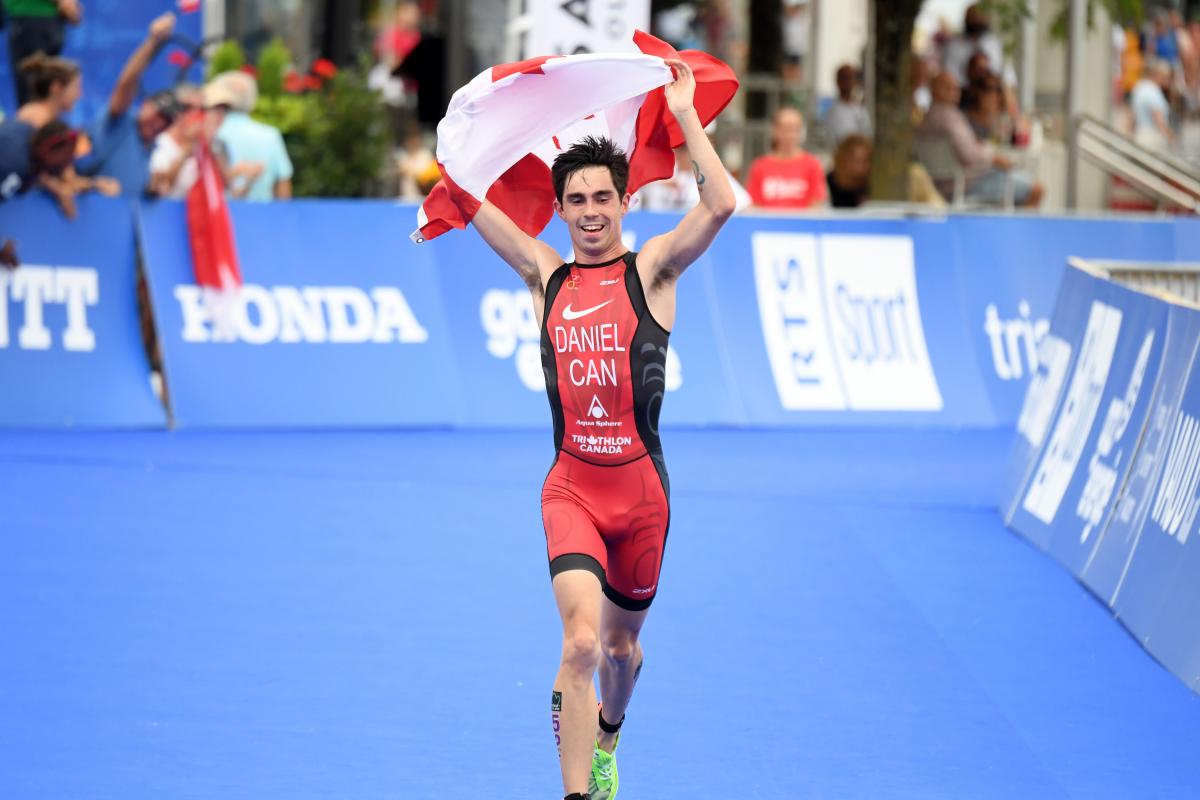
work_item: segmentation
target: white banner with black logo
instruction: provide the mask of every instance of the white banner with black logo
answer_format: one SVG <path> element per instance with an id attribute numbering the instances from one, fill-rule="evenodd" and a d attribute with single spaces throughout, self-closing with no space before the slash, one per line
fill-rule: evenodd
<path id="1" fill-rule="evenodd" d="M 632 40 L 634 29 L 650 30 L 650 2 L 646 0 L 528 0 L 526 20 L 520 57 L 598 52 L 637 52 Z"/>

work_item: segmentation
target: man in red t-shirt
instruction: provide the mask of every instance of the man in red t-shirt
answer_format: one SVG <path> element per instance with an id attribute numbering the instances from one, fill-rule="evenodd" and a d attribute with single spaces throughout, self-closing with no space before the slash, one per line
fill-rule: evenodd
<path id="1" fill-rule="evenodd" d="M 823 204 L 827 196 L 824 168 L 819 159 L 802 149 L 805 131 L 804 118 L 795 108 L 783 107 L 776 113 L 772 126 L 772 151 L 767 155 L 761 156 L 752 163 L 746 187 L 756 207 L 767 208 L 807 208 Z"/>

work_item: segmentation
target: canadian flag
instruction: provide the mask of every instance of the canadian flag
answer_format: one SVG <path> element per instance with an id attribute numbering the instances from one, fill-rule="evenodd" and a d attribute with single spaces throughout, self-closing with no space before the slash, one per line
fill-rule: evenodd
<path id="1" fill-rule="evenodd" d="M 625 150 L 631 162 L 627 191 L 632 193 L 645 184 L 672 176 L 675 167 L 672 149 L 685 143 L 682 132 L 667 106 L 662 87 L 674 79 L 663 59 L 680 58 L 691 66 L 697 82 L 694 104 L 702 125 L 708 125 L 735 95 L 739 83 L 729 65 L 699 50 L 676 52 L 669 44 L 638 30 L 633 39 L 640 53 L 622 53 L 545 56 L 490 68 L 456 91 L 438 128 L 437 159 L 442 177 L 421 206 L 413 242 L 422 243 L 453 228 L 464 229 L 485 197 L 531 236 L 539 235 L 553 216 L 554 193 L 549 170 L 556 155 L 586 136 L 606 136 Z"/>
<path id="2" fill-rule="evenodd" d="M 202 138 L 196 149 L 198 176 L 186 199 L 186 213 L 195 277 L 198 285 L 221 290 L 235 289 L 243 285 L 233 228 L 224 193 L 223 179 L 208 145 Z"/>

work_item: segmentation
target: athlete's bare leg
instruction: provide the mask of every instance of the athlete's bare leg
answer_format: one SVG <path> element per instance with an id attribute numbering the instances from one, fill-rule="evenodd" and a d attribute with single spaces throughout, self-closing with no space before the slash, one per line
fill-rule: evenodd
<path id="1" fill-rule="evenodd" d="M 563 625 L 563 641 L 562 658 L 552 694 L 552 720 L 559 745 L 560 764 L 565 794 L 588 792 L 596 723 L 596 701 L 593 679 L 601 658 L 600 631 L 602 603 L 606 602 L 598 578 L 590 572 L 582 570 L 568 570 L 555 575 L 552 584 Z"/>
<path id="2" fill-rule="evenodd" d="M 604 597 L 601 618 L 601 633 L 600 638 L 603 656 L 599 665 L 599 681 L 604 720 L 611 725 L 617 725 L 624 715 L 642 665 L 644 656 L 638 638 L 649 610 L 629 611 L 618 606 Z M 616 742 L 616 734 L 597 729 L 596 740 L 600 747 L 608 752 L 612 752 Z"/>

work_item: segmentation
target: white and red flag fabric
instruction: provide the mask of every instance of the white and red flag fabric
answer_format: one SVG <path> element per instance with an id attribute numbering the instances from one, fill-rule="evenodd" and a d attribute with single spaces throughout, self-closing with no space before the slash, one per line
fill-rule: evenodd
<path id="1" fill-rule="evenodd" d="M 186 214 L 195 278 L 198 285 L 220 290 L 231 290 L 243 286 L 232 222 L 224 192 L 224 183 L 214 157 L 207 143 L 202 138 L 196 149 L 198 178 L 186 197 Z"/>
<path id="2" fill-rule="evenodd" d="M 638 30 L 633 39 L 640 52 L 540 57 L 487 69 L 455 93 L 438 128 L 437 161 L 442 177 L 418 211 L 418 229 L 411 237 L 417 244 L 469 223 L 485 197 L 531 236 L 539 235 L 553 216 L 554 193 L 550 170 L 555 156 L 586 136 L 608 136 L 629 155 L 630 171 L 627 191 L 632 193 L 649 182 L 672 177 L 675 162 L 672 149 L 684 143 L 683 133 L 667 107 L 663 87 L 674 78 L 663 58 L 680 58 L 691 66 L 697 82 L 694 104 L 702 124 L 709 124 L 733 98 L 739 84 L 730 66 L 701 51 L 676 51 L 668 44 Z"/>

